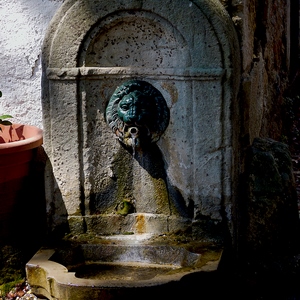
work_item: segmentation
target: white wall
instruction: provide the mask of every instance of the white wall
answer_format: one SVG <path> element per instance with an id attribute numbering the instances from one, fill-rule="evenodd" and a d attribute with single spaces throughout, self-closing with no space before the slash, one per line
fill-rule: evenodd
<path id="1" fill-rule="evenodd" d="M 4 94 L 0 100 L 0 115 L 4 113 L 13 115 L 13 122 L 25 123 L 42 127 L 41 88 L 41 48 L 48 25 L 52 17 L 63 2 L 63 0 L 0 0 L 0 90 Z"/>

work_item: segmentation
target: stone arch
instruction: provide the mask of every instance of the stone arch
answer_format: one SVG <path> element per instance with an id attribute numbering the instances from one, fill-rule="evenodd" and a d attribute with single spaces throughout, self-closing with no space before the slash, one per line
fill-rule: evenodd
<path id="1" fill-rule="evenodd" d="M 166 20 L 158 15 L 151 12 L 145 11 L 119 11 L 110 14 L 99 21 L 86 36 L 82 44 L 82 49 L 81 54 L 78 60 L 78 65 L 88 67 L 134 67 L 163 68 L 186 67 L 191 65 L 189 50 L 183 36 Z M 152 64 L 156 61 L 156 65 Z"/>

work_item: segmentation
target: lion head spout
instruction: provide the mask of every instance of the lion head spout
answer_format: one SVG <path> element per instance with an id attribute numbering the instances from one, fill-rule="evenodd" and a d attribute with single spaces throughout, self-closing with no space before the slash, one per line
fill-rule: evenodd
<path id="1" fill-rule="evenodd" d="M 139 148 L 148 143 L 157 142 L 167 127 L 169 122 L 170 114 L 165 100 L 159 90 L 147 82 L 139 80 L 130 80 L 117 88 L 111 97 L 106 110 L 106 118 L 107 122 L 120 141 L 128 147 L 132 147 Z"/>

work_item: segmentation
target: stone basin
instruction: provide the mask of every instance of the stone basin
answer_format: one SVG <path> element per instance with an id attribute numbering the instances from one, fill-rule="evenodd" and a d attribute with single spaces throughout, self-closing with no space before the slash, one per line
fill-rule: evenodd
<path id="1" fill-rule="evenodd" d="M 51 299 L 97 299 L 102 297 L 106 299 L 120 299 L 125 296 L 132 297 L 142 295 L 146 291 L 153 294 L 165 288 L 169 289 L 171 284 L 173 292 L 177 289 L 182 278 L 198 272 L 209 272 L 217 270 L 221 254 L 221 251 L 200 250 L 199 253 L 189 251 L 186 246 L 155 243 L 146 243 L 139 240 L 135 237 L 102 238 L 101 242 L 76 244 L 76 245 L 40 249 L 26 265 L 27 279 L 32 288 L 34 293 Z"/>

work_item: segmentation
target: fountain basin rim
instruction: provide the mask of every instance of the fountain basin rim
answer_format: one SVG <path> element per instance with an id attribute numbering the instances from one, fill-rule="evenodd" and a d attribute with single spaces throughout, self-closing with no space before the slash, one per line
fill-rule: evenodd
<path id="1" fill-rule="evenodd" d="M 178 273 L 162 275 L 146 280 L 135 281 L 121 280 L 110 280 L 79 278 L 75 277 L 75 272 L 68 272 L 68 269 L 62 264 L 50 260 L 55 253 L 56 249 L 49 249 L 40 249 L 26 265 L 26 272 L 29 283 L 34 288 L 40 289 L 48 290 L 50 285 L 60 286 L 62 288 L 71 288 L 80 289 L 86 287 L 90 287 L 98 289 L 116 288 L 124 288 L 147 287 L 164 285 L 173 281 L 180 281 L 185 276 L 189 274 L 202 271 L 206 272 L 215 271 L 217 270 L 221 254 L 218 260 L 210 261 L 199 267 L 181 268 L 177 266 Z"/>

